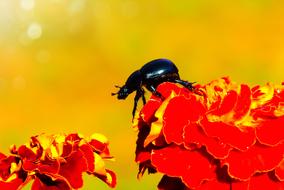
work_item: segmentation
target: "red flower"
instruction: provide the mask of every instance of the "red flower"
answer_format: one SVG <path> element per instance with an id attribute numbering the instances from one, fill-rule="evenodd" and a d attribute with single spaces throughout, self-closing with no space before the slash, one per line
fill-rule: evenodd
<path id="1" fill-rule="evenodd" d="M 284 86 L 275 86 L 269 83 L 264 86 L 258 86 L 251 88 L 245 84 L 237 85 L 225 77 L 203 86 L 196 86 L 198 94 L 191 92 L 185 88 L 171 83 L 162 83 L 157 90 L 165 97 L 163 101 L 153 95 L 142 109 L 136 123 L 139 130 L 136 152 L 136 160 L 139 164 L 139 177 L 147 170 L 151 173 L 159 172 L 165 174 L 158 186 L 160 190 L 182 190 L 186 189 L 207 190 L 211 189 L 256 190 L 268 189 L 279 190 L 284 188 Z"/>
<path id="2" fill-rule="evenodd" d="M 23 145 L 18 148 L 14 146 L 12 148 L 10 157 L 0 153 L 0 189 L 15 190 L 21 189 L 25 184 L 34 179 L 32 187 L 33 190 L 51 189 L 56 190 L 68 190 L 81 188 L 83 185 L 82 173 L 86 172 L 97 177 L 105 182 L 111 187 L 115 187 L 116 183 L 116 179 L 115 175 L 112 171 L 105 169 L 104 159 L 112 159 L 108 150 L 108 141 L 102 134 L 94 134 L 88 139 L 82 137 L 77 134 L 63 135 L 42 135 L 31 137 L 29 144 Z"/>

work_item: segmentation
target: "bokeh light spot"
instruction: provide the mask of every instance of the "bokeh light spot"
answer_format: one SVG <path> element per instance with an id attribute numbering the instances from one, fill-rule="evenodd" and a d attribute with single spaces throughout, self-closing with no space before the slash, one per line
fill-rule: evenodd
<path id="1" fill-rule="evenodd" d="M 28 37 L 31 39 L 37 39 L 41 37 L 42 33 L 42 28 L 40 24 L 35 22 L 33 23 L 32 23 L 28 26 L 27 33 Z"/>
<path id="2" fill-rule="evenodd" d="M 28 11 L 33 9 L 35 4 L 34 0 L 21 0 L 20 3 L 21 8 Z"/>

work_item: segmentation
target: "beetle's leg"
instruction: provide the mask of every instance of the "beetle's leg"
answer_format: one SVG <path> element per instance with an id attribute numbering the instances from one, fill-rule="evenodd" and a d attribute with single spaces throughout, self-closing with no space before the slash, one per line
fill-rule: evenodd
<path id="1" fill-rule="evenodd" d="M 132 114 L 133 117 L 131 118 L 134 118 L 137 107 L 138 102 L 141 96 L 141 92 L 138 90 L 137 89 L 136 94 L 134 100 L 134 105 L 133 109 Z"/>
<path id="2" fill-rule="evenodd" d="M 143 103 L 145 106 L 146 103 L 145 92 L 143 88 L 139 89 L 141 90 L 141 94 Z"/>
<path id="3" fill-rule="evenodd" d="M 165 99 L 160 92 L 157 91 L 154 86 L 150 85 L 152 86 L 149 86 L 149 90 L 156 96 L 162 99 L 163 101 Z"/>
<path id="4" fill-rule="evenodd" d="M 194 91 L 195 87 L 191 86 L 196 82 L 190 82 L 178 79 L 175 79 L 174 82 L 182 85 L 191 91 Z"/>
<path id="5" fill-rule="evenodd" d="M 198 95 L 203 96 L 205 95 L 203 91 L 199 89 L 194 87 L 195 86 L 191 86 L 196 82 L 189 82 L 178 79 L 176 79 L 173 81 L 182 85 L 191 91 Z"/>

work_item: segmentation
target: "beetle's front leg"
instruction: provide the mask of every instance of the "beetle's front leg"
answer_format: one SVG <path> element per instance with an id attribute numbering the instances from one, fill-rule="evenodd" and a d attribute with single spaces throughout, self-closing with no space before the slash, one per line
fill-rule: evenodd
<path id="1" fill-rule="evenodd" d="M 149 90 L 156 96 L 162 99 L 163 101 L 165 99 L 161 93 L 156 90 L 154 86 L 150 85 L 152 86 L 149 86 Z"/>
<path id="2" fill-rule="evenodd" d="M 141 94 L 140 90 L 137 90 L 136 93 L 134 100 L 134 105 L 132 113 L 132 117 L 133 115 L 132 120 L 134 118 L 138 103 L 139 100 L 141 96 Z"/>
<path id="3" fill-rule="evenodd" d="M 145 91 L 143 88 L 140 88 L 139 90 L 141 94 L 143 103 L 144 106 L 146 104 Z"/>

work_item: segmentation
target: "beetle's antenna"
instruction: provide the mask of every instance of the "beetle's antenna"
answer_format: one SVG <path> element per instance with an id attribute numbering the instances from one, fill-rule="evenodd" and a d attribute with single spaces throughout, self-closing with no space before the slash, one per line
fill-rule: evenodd
<path id="1" fill-rule="evenodd" d="M 115 92 L 117 93 L 111 93 L 112 96 L 119 94 L 119 92 Z M 117 85 L 115 85 L 115 87 L 120 89 L 123 88 Z"/>

